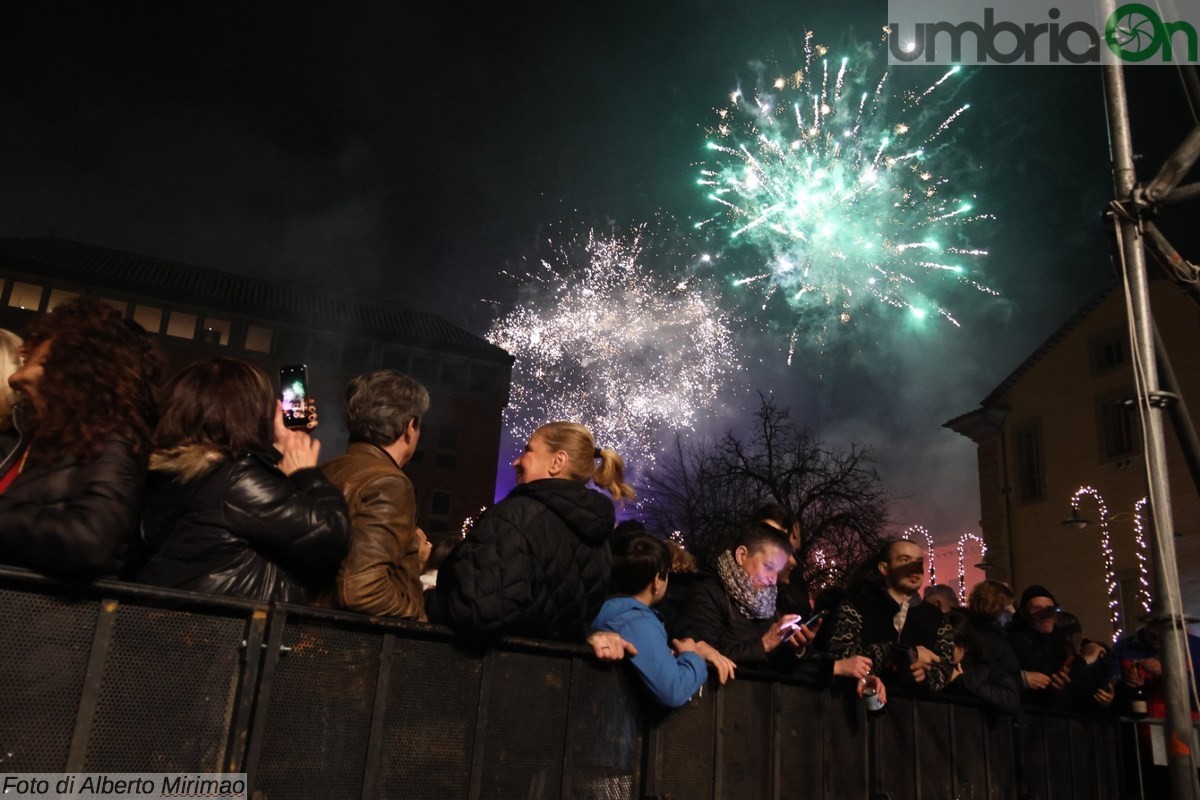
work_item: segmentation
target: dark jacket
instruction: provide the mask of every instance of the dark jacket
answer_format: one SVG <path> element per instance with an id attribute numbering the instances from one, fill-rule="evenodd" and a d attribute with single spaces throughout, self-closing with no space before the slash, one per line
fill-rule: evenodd
<path id="1" fill-rule="evenodd" d="M 349 546 L 350 526 L 342 493 L 315 468 L 299 470 L 287 477 L 275 467 L 275 453 L 248 453 L 232 459 L 197 448 L 186 448 L 156 455 L 152 464 L 143 511 L 143 562 L 134 577 L 139 582 L 214 594 L 290 602 L 305 602 L 317 592 L 332 586 L 334 575 Z"/>
<path id="2" fill-rule="evenodd" d="M 833 659 L 811 647 L 802 654 L 785 641 L 768 654 L 761 639 L 780 614 L 768 619 L 750 619 L 735 606 L 718 575 L 706 573 L 694 582 L 689 591 L 683 615 L 672 634 L 673 638 L 689 638 L 709 644 L 740 667 L 768 668 L 806 677 L 825 685 L 832 679 Z"/>
<path id="3" fill-rule="evenodd" d="M 337 597 L 340 606 L 368 614 L 426 620 L 420 576 L 420 540 L 416 531 L 415 494 L 410 480 L 387 452 L 371 443 L 355 442 L 350 445 L 346 453 L 323 467 L 325 476 L 342 490 L 349 510 L 352 529 L 350 549 L 337 574 Z"/>
<path id="4" fill-rule="evenodd" d="M 575 480 L 545 479 L 516 486 L 506 498 L 484 513 L 471 531 L 439 568 L 437 588 L 425 596 L 430 620 L 447 624 L 461 631 L 489 636 L 512 635 L 557 639 L 580 639 L 604 603 L 611 565 L 608 541 L 616 517 L 611 499 Z"/>
<path id="5" fill-rule="evenodd" d="M 746 616 L 736 607 L 718 576 L 714 574 L 706 574 L 703 578 L 694 582 L 688 593 L 683 614 L 672 633 L 673 638 L 690 638 L 707 643 L 739 666 L 767 666 L 769 658 L 761 638 L 772 625 L 774 619 L 752 619 Z"/>
<path id="6" fill-rule="evenodd" d="M 901 606 L 885 589 L 873 587 L 843 602 L 837 611 L 830 640 L 830 652 L 839 659 L 855 655 L 864 655 L 872 659 L 873 670 L 880 673 L 890 673 L 905 680 L 911 680 L 909 653 L 918 645 L 926 647 L 941 659 L 929 669 L 922 688 L 938 692 L 948 684 L 953 667 L 953 643 L 951 627 L 940 610 L 931 604 L 917 602 L 909 607 L 902 630 L 897 634 L 893 621 Z"/>
<path id="7" fill-rule="evenodd" d="M 968 648 L 963 664 L 963 673 L 950 685 L 955 691 L 974 696 L 1008 713 L 1015 713 L 1019 710 L 1020 698 L 1020 665 L 998 622 L 994 619 L 973 614 L 969 618 L 970 632 L 974 645 Z"/>
<path id="8" fill-rule="evenodd" d="M 1022 615 L 1018 615 L 1008 629 L 1008 639 L 1022 671 L 1042 673 L 1049 676 L 1059 671 L 1066 663 L 1070 655 L 1070 648 L 1064 636 L 1057 629 L 1048 634 L 1039 633 L 1027 623 Z M 1061 690 L 1052 686 L 1038 690 L 1022 687 L 1022 703 L 1068 712 L 1072 707 L 1072 692 L 1069 686 Z"/>
<path id="9" fill-rule="evenodd" d="M 145 459 L 135 456 L 127 441 L 115 436 L 106 441 L 98 457 L 85 465 L 73 458 L 64 458 L 51 465 L 27 466 L 0 498 L 0 561 L 63 577 L 88 577 L 117 574 L 121 556 L 135 534 L 146 469 Z M 0 475 L 25 451 L 19 446 L 0 465 Z"/>

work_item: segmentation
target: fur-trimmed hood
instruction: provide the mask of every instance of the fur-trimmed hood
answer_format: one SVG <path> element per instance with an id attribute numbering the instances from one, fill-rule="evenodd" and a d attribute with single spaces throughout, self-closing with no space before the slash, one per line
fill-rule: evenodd
<path id="1" fill-rule="evenodd" d="M 172 475 L 177 480 L 185 483 L 209 471 L 225 459 L 225 454 L 209 445 L 199 444 L 191 444 L 167 449 L 157 450 L 151 453 L 149 461 L 149 470 L 164 472 Z"/>

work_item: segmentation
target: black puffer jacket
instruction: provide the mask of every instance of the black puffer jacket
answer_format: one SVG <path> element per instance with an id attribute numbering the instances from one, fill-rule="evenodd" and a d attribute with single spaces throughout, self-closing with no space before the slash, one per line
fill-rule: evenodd
<path id="1" fill-rule="evenodd" d="M 341 491 L 326 480 L 318 468 L 299 470 L 287 477 L 275 467 L 273 455 L 252 453 L 225 460 L 217 453 L 196 448 L 183 448 L 168 455 L 156 454 L 150 472 L 143 511 L 141 564 L 133 576 L 139 582 L 214 594 L 288 602 L 306 602 L 318 592 L 330 588 L 349 543 L 350 523 Z"/>
<path id="2" fill-rule="evenodd" d="M 437 589 L 427 595 L 427 608 L 431 621 L 446 623 L 459 630 L 491 637 L 506 634 L 555 639 L 579 639 L 605 600 L 611 564 L 608 540 L 616 517 L 611 499 L 575 480 L 544 479 L 517 486 L 505 499 L 483 514 L 471 532 L 439 568 Z"/>
<path id="3" fill-rule="evenodd" d="M 135 456 L 127 442 L 115 436 L 106 441 L 98 458 L 85 465 L 70 457 L 48 466 L 27 466 L 0 498 L 0 563 L 24 566 L 59 577 L 89 577 L 116 574 L 120 556 L 135 534 L 146 469 L 145 459 Z M 24 448 L 19 446 L 0 465 L 0 474 L 24 453 Z"/>

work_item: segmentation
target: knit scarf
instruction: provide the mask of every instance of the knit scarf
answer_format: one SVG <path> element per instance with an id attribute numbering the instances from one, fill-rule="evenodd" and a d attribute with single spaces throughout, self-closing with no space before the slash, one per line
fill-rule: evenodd
<path id="1" fill-rule="evenodd" d="M 751 619 L 766 619 L 774 617 L 776 610 L 776 586 L 756 588 L 745 571 L 737 564 L 731 551 L 726 550 L 719 555 L 716 564 L 718 574 L 733 603 L 742 614 Z"/>

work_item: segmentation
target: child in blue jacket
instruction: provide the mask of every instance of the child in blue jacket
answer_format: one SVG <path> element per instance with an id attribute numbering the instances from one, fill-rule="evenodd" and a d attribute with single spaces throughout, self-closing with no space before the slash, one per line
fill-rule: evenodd
<path id="1" fill-rule="evenodd" d="M 708 674 L 706 661 L 715 667 L 721 684 L 733 677 L 736 665 L 707 644 L 690 639 L 676 640 L 670 644 L 660 615 L 652 608 L 666 593 L 671 554 L 665 542 L 647 534 L 640 534 L 614 542 L 610 588 L 613 595 L 605 602 L 593 624 L 593 628 L 615 632 L 638 649 L 630 660 L 655 698 L 668 707 L 682 706 L 703 686 Z"/>

